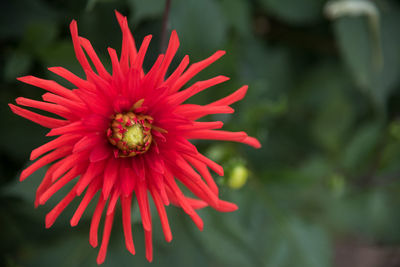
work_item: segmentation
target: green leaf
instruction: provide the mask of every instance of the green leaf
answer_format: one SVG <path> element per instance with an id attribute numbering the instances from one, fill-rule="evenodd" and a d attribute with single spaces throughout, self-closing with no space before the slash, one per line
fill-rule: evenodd
<path id="1" fill-rule="evenodd" d="M 371 156 L 375 149 L 382 134 L 382 125 L 378 122 L 371 122 L 357 129 L 352 138 L 349 142 L 343 154 L 342 164 L 346 169 L 355 170 L 359 169 L 361 166 L 368 167 L 365 163 Z"/>
<path id="2" fill-rule="evenodd" d="M 200 1 L 196 0 L 176 0 L 172 2 L 170 18 L 171 28 L 176 30 L 181 40 L 185 40 L 181 44 L 181 51 L 202 57 L 204 56 L 208 56 L 224 46 L 227 36 L 227 23 L 218 1 L 212 0 L 204 0 Z M 194 56 L 193 60 L 199 60 L 201 59 Z M 207 14 L 206 20 L 204 14 Z"/>
<path id="3" fill-rule="evenodd" d="M 133 11 L 133 21 L 137 23 L 140 22 L 145 19 L 161 17 L 163 13 L 165 6 L 165 0 L 145 0 L 147 1 L 139 0 L 128 0 L 128 2 L 131 7 Z"/>
<path id="4" fill-rule="evenodd" d="M 289 220 L 285 231 L 290 243 L 292 251 L 287 254 L 289 254 L 286 259 L 292 264 L 288 266 L 294 266 L 298 264 L 300 266 L 319 267 L 326 266 L 331 266 L 331 248 L 327 237 L 323 229 L 316 225 L 309 224 L 301 221 L 294 217 L 293 219 Z M 294 257 L 289 257 L 289 255 L 294 255 Z"/>
<path id="5" fill-rule="evenodd" d="M 22 76 L 26 75 L 32 64 L 32 59 L 30 55 L 24 52 L 19 50 L 11 51 L 11 55 L 7 58 L 6 64 L 5 62 L 4 77 L 5 81 L 10 82 L 14 82 L 16 78 Z"/>
<path id="6" fill-rule="evenodd" d="M 308 24 L 316 21 L 322 19 L 322 11 L 325 0 L 298 0 L 294 1 L 290 0 L 258 0 L 265 11 L 269 14 L 277 17 L 289 23 L 294 24 Z"/>
<path id="7" fill-rule="evenodd" d="M 58 33 L 57 24 L 51 24 L 40 22 L 36 22 L 29 25 L 22 41 L 21 47 L 26 50 L 38 54 L 45 53 L 46 50 L 52 43 L 55 39 Z"/>
<path id="8" fill-rule="evenodd" d="M 341 17 L 334 21 L 334 28 L 343 60 L 348 67 L 358 87 L 371 97 L 374 104 L 381 110 L 389 94 L 395 87 L 399 79 L 398 71 L 400 70 L 400 52 L 396 44 L 400 41 L 397 25 L 400 23 L 399 12 L 396 8 L 392 8 L 381 13 L 380 20 L 378 25 L 372 24 L 370 18 L 365 16 L 349 17 Z"/>
<path id="9" fill-rule="evenodd" d="M 17 0 L 13 1 L 1 1 L 0 4 L 1 15 L 0 18 L 0 34 L 2 38 L 13 37 L 23 37 L 23 35 L 31 24 L 37 22 L 44 23 L 48 23 L 49 27 L 56 23 L 58 18 L 60 14 L 50 7 L 45 1 L 41 1 L 37 0 L 36 1 L 24 0 Z"/>
<path id="10" fill-rule="evenodd" d="M 249 36 L 252 32 L 248 30 L 251 28 L 251 20 L 250 5 L 248 1 L 244 0 L 238 0 L 234 1 L 228 0 L 221 0 L 221 7 L 229 23 L 233 28 L 235 30 L 239 33 L 244 36 Z"/>

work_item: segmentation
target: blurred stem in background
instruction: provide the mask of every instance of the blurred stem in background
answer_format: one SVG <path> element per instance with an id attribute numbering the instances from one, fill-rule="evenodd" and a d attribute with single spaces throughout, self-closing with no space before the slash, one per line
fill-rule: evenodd
<path id="1" fill-rule="evenodd" d="M 170 11 L 171 3 L 172 0 L 166 0 L 165 3 L 165 7 L 163 15 L 162 24 L 161 36 L 160 49 L 159 53 L 164 53 L 167 47 L 166 48 L 167 40 L 167 31 L 169 20 L 169 15 Z"/>

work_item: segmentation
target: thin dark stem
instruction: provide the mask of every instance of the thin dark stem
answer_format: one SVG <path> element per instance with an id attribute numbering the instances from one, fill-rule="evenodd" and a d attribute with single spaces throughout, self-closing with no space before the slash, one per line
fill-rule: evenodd
<path id="1" fill-rule="evenodd" d="M 172 0 L 166 0 L 165 8 L 163 16 L 162 28 L 161 35 L 160 49 L 160 53 L 162 53 L 165 51 L 166 47 L 167 28 L 169 15 L 171 3 Z"/>

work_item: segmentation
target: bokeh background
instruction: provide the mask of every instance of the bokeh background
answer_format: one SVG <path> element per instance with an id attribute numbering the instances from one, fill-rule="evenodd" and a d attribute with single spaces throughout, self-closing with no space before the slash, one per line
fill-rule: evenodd
<path id="1" fill-rule="evenodd" d="M 240 144 L 214 142 L 198 142 L 199 149 L 225 167 L 226 177 L 215 177 L 221 188 L 222 198 L 237 203 L 240 208 L 235 213 L 221 214 L 209 208 L 199 211 L 206 224 L 201 233 L 182 211 L 174 207 L 167 208 L 174 239 L 171 244 L 164 241 L 160 224 L 155 215 L 154 262 L 150 264 L 145 261 L 143 235 L 137 210 L 132 220 L 137 256 L 132 256 L 125 250 L 120 217 L 115 221 L 105 266 L 218 266 L 315 267 L 336 266 L 345 267 L 400 266 L 400 7 L 397 1 L 350 0 L 346 1 L 301 0 L 172 0 L 168 30 L 176 29 L 182 43 L 175 64 L 187 53 L 193 63 L 220 49 L 228 51 L 224 57 L 202 72 L 193 81 L 210 78 L 219 74 L 230 76 L 230 81 L 203 92 L 192 101 L 207 103 L 230 93 L 244 84 L 250 85 L 247 97 L 235 106 L 236 112 L 232 115 L 213 117 L 223 120 L 229 130 L 244 130 L 260 139 L 263 146 L 259 151 Z M 71 86 L 45 69 L 51 66 L 63 66 L 83 77 L 83 73 L 75 58 L 67 26 L 73 18 L 77 19 L 80 34 L 90 39 L 105 64 L 111 68 L 105 50 L 109 45 L 120 51 L 121 35 L 114 13 L 114 8 L 128 16 L 129 24 L 138 43 L 149 33 L 154 35 L 145 64 L 150 67 L 159 51 L 165 0 L 1 0 L 0 8 L 0 266 L 96 266 L 97 249 L 91 248 L 87 240 L 92 204 L 79 225 L 72 229 L 68 223 L 78 202 L 73 202 L 51 229 L 44 229 L 44 216 L 62 196 L 62 191 L 42 208 L 33 209 L 34 192 L 46 170 L 41 170 L 22 183 L 17 182 L 19 173 L 28 163 L 30 150 L 48 141 L 45 129 L 11 113 L 7 105 L 18 96 L 39 99 L 43 90 L 16 82 L 16 77 L 30 74 L 59 81 L 62 85 Z"/>

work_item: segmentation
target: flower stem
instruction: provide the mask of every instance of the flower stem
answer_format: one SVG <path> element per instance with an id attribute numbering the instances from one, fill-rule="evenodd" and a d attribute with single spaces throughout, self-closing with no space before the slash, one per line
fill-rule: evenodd
<path id="1" fill-rule="evenodd" d="M 171 0 L 166 0 L 166 2 L 163 16 L 162 27 L 161 36 L 160 49 L 160 53 L 162 53 L 165 51 L 166 47 L 166 40 L 167 32 L 166 34 L 167 28 L 169 15 L 171 3 Z"/>

